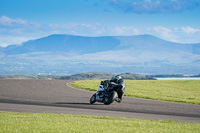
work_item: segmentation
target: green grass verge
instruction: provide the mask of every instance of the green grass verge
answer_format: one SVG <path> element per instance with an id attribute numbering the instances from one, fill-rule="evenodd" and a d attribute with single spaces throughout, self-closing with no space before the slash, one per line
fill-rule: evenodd
<path id="1" fill-rule="evenodd" d="M 149 99 L 156 100 L 164 101 L 177 102 L 200 105 L 200 80 L 125 80 L 125 83 L 126 87 L 124 96 L 139 98 Z M 96 91 L 98 86 L 99 86 L 101 80 L 83 80 L 81 81 L 75 81 L 70 84 L 71 86 L 85 90 Z"/>
<path id="2" fill-rule="evenodd" d="M 4 112 L 0 112 L 0 133 L 13 133 L 17 132 L 22 133 L 33 133 L 31 132 L 40 133 L 57 133 L 61 132 L 66 133 L 97 133 L 95 132 L 102 133 L 122 133 L 122 132 L 126 133 L 130 132 L 132 133 L 136 132 L 147 133 L 151 132 L 156 133 L 167 133 L 171 132 L 182 133 L 191 132 L 195 133 L 200 132 L 200 123 L 187 123 L 183 122 L 163 121 L 143 120 L 123 118 L 104 117 L 94 116 L 72 115 L 57 114 L 39 113 L 16 113 Z"/>

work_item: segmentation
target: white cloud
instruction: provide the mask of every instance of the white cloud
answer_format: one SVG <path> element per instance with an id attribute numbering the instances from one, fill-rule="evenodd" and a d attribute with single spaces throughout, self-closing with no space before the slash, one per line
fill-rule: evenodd
<path id="1" fill-rule="evenodd" d="M 103 35 L 106 31 L 106 27 L 101 26 L 99 23 L 92 24 L 84 23 L 65 23 L 67 24 L 57 25 L 49 25 L 49 27 L 48 27 L 51 34 L 72 34 L 88 36 L 99 36 Z"/>
<path id="2" fill-rule="evenodd" d="M 1 16 L 0 19 L 0 46 L 5 47 L 11 44 L 20 44 L 25 41 L 39 37 L 40 37 L 37 33 L 38 29 L 42 28 L 40 24 L 25 20 L 18 18 L 15 19 L 7 17 L 8 16 Z"/>
<path id="3" fill-rule="evenodd" d="M 10 44 L 19 44 L 28 40 L 33 39 L 33 38 L 19 37 L 15 36 L 17 37 L 12 36 L 8 37 L 10 36 L 5 37 L 7 36 L 2 36 L 4 37 L 0 37 L 0 45 L 1 47 L 5 47 L 9 45 Z"/>
<path id="4" fill-rule="evenodd" d="M 138 29 L 134 27 L 119 26 L 118 26 L 114 27 L 114 28 L 113 32 L 114 30 L 113 34 L 116 35 L 138 35 L 140 33 Z"/>
<path id="5" fill-rule="evenodd" d="M 198 29 L 193 28 L 188 26 L 189 27 L 183 27 L 181 28 L 183 32 L 185 32 L 187 34 L 193 34 L 197 32 L 200 32 L 200 30 Z"/>
<path id="6" fill-rule="evenodd" d="M 158 33 L 162 35 L 161 36 L 165 38 L 169 38 L 171 35 L 172 30 L 164 27 L 158 26 L 159 27 L 154 27 L 153 30 Z"/>
<path id="7" fill-rule="evenodd" d="M 23 27 L 23 28 L 26 27 L 35 27 L 33 28 L 38 27 L 40 27 L 40 24 L 33 22 L 18 18 L 14 19 L 10 18 L 6 16 L 1 16 L 0 19 L 0 26 L 2 29 L 2 26 L 7 27 L 17 28 L 18 26 L 18 28 Z"/>
<path id="8" fill-rule="evenodd" d="M 164 27 L 158 26 L 151 29 L 150 27 L 151 34 L 166 40 L 174 42 L 183 43 L 200 43 L 200 29 L 196 29 L 188 26 L 189 27 L 178 27 L 168 28 Z"/>
<path id="9" fill-rule="evenodd" d="M 9 26 L 15 24 L 15 25 L 18 24 L 23 24 L 23 25 L 27 23 L 27 21 L 26 20 L 18 19 L 12 19 L 6 16 L 1 16 L 0 19 L 0 23 L 1 25 L 5 25 Z"/>
<path id="10" fill-rule="evenodd" d="M 0 46 L 5 47 L 12 44 L 21 44 L 22 42 L 30 40 L 39 38 L 53 34 L 70 34 L 74 35 L 91 36 L 103 36 L 107 31 L 106 27 L 102 26 L 98 23 L 91 24 L 89 23 L 69 23 L 57 25 L 57 24 L 42 25 L 37 23 L 17 18 L 18 19 L 13 19 L 6 16 L 1 16 L 0 19 Z"/>

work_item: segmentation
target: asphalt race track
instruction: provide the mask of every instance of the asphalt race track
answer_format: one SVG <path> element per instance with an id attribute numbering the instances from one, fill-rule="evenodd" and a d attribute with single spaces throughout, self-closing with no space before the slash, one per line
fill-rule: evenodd
<path id="1" fill-rule="evenodd" d="M 120 103 L 115 102 L 110 105 L 104 105 L 101 103 L 96 103 L 92 105 L 89 102 L 90 97 L 95 93 L 81 90 L 68 86 L 69 81 L 55 80 L 0 80 L 0 111 L 23 112 L 44 113 L 42 112 L 51 113 L 76 114 L 87 115 L 109 116 L 116 117 L 122 117 L 143 119 L 156 120 L 169 120 L 185 122 L 195 122 L 200 123 L 200 106 L 198 105 L 183 104 L 179 103 L 163 102 L 158 101 L 124 97 L 123 101 Z"/>

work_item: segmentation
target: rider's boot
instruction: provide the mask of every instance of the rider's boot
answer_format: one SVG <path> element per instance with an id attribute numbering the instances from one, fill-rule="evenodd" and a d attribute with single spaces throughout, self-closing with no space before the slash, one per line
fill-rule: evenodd
<path id="1" fill-rule="evenodd" d="M 116 100 L 119 104 L 122 100 L 122 98 L 116 98 Z"/>

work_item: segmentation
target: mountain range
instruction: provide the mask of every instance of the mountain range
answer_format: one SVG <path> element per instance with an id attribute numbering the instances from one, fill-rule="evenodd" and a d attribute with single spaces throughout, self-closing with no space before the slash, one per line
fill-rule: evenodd
<path id="1" fill-rule="evenodd" d="M 121 36 L 86 37 L 80 36 L 57 34 L 25 42 L 19 45 L 11 45 L 4 48 L 0 46 L 0 65 L 1 69 L 0 74 L 72 74 L 82 72 L 89 72 L 94 71 L 118 73 L 126 72 L 139 73 L 167 73 L 196 74 L 200 72 L 200 43 L 192 44 L 184 44 L 171 42 L 149 35 Z"/>

